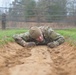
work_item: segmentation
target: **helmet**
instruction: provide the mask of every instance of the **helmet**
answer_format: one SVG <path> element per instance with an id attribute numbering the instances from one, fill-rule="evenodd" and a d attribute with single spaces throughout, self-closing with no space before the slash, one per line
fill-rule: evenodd
<path id="1" fill-rule="evenodd" d="M 40 29 L 38 27 L 34 26 L 35 27 L 31 27 L 29 31 L 31 37 L 35 39 L 42 35 L 42 33 Z"/>

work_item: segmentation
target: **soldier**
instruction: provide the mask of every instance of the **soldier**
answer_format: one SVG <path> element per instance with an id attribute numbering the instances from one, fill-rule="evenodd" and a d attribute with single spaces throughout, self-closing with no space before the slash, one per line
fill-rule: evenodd
<path id="1" fill-rule="evenodd" d="M 30 28 L 28 32 L 20 34 L 17 34 L 13 36 L 14 40 L 19 44 L 24 47 L 28 47 L 38 45 L 46 45 L 51 48 L 57 47 L 58 46 L 62 44 L 62 42 L 63 44 L 65 40 L 63 36 L 55 32 L 51 27 L 47 26 L 42 26 L 38 27 L 34 26 Z"/>

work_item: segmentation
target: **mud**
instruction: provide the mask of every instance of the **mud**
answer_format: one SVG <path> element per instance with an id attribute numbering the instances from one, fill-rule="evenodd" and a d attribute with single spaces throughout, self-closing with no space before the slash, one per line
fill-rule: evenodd
<path id="1" fill-rule="evenodd" d="M 76 75 L 76 47 L 67 43 L 65 43 L 61 45 L 56 48 L 51 49 L 51 48 L 46 47 L 48 46 L 37 46 L 28 48 L 24 48 L 15 43 L 8 43 L 8 44 L 0 48 L 0 75 Z"/>

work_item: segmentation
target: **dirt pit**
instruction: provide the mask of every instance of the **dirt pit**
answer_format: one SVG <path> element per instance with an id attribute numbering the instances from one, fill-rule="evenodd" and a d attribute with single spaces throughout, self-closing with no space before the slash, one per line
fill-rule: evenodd
<path id="1" fill-rule="evenodd" d="M 10 43 L 6 45 L 2 48 L 0 48 L 0 75 L 76 75 L 76 47 L 73 46 L 67 43 L 65 43 L 61 45 L 56 48 L 52 48 L 54 49 L 49 48 L 46 46 L 39 46 L 28 48 L 24 48 L 15 43 Z"/>

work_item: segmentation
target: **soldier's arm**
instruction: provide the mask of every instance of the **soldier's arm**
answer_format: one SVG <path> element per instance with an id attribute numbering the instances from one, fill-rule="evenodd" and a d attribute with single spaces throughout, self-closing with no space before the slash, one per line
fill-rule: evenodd
<path id="1" fill-rule="evenodd" d="M 50 30 L 50 28 L 48 34 L 50 38 L 51 40 L 52 38 L 53 42 L 48 43 L 48 46 L 52 48 L 56 47 L 63 43 L 64 43 L 65 40 L 63 36 L 57 33 L 53 30 Z"/>
<path id="2" fill-rule="evenodd" d="M 36 44 L 33 42 L 28 42 L 26 41 L 30 39 L 29 34 L 28 32 L 25 33 L 13 35 L 14 40 L 20 45 L 24 47 L 31 46 L 31 45 L 34 46 Z"/>
<path id="3" fill-rule="evenodd" d="M 23 34 L 17 34 L 13 35 L 13 37 L 15 41 L 15 42 L 24 47 L 27 43 L 23 38 L 26 33 L 21 33 Z M 26 38 L 26 40 L 27 40 L 27 39 Z"/>

